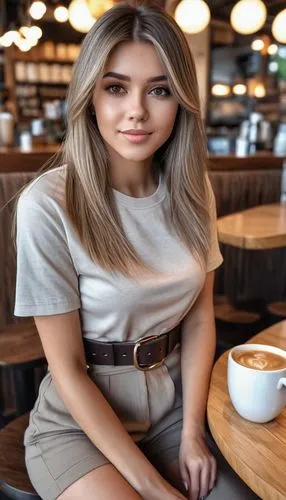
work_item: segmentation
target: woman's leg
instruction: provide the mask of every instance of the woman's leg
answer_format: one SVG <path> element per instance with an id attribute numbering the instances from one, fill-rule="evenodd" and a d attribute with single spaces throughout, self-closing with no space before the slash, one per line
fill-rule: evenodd
<path id="1" fill-rule="evenodd" d="M 57 497 L 57 500 L 138 500 L 142 499 L 139 495 L 131 486 L 112 464 L 106 464 L 91 471 L 79 479 L 66 489 L 61 495 Z"/>
<path id="2" fill-rule="evenodd" d="M 26 449 L 26 465 L 31 482 L 39 496 L 44 500 L 68 499 L 73 500 L 139 500 L 140 497 L 131 486 L 117 470 L 93 444 L 83 432 L 77 433 L 70 432 L 64 435 L 51 436 L 42 439 L 40 443 L 29 445 Z"/>

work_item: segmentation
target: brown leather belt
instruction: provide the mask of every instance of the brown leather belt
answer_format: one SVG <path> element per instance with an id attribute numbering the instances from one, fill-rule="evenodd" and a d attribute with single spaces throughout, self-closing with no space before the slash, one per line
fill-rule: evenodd
<path id="1" fill-rule="evenodd" d="M 115 342 L 111 343 L 95 341 L 96 340 L 83 339 L 86 361 L 88 364 L 103 365 L 112 365 L 116 366 L 133 365 L 138 369 L 144 371 L 153 369 L 161 365 L 166 357 L 174 348 L 181 338 L 181 323 L 172 330 L 163 334 L 143 337 L 134 342 Z"/>

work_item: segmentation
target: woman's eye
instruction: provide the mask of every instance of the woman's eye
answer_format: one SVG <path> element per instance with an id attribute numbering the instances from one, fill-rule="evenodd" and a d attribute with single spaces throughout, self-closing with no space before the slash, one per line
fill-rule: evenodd
<path id="1" fill-rule="evenodd" d="M 120 89 L 121 89 L 123 88 L 119 85 L 114 85 L 115 84 L 111 85 L 110 84 L 107 88 L 106 86 L 106 90 L 112 94 L 119 94 Z"/>
<path id="2" fill-rule="evenodd" d="M 161 97 L 170 96 L 171 94 L 169 89 L 164 87 L 158 87 L 156 88 L 151 90 L 151 92 L 154 92 L 156 96 Z"/>
<path id="3" fill-rule="evenodd" d="M 164 87 L 157 87 L 153 89 L 149 92 L 152 93 L 157 97 L 166 97 L 171 95 L 171 93 L 169 89 Z M 124 91 L 123 87 L 121 85 L 113 84 L 106 87 L 105 90 L 111 94 L 116 95 L 121 95 L 125 92 L 120 92 L 121 88 Z"/>

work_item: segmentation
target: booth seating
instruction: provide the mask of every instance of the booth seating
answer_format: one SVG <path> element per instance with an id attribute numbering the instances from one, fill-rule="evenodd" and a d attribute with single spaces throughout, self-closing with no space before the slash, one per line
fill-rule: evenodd
<path id="1" fill-rule="evenodd" d="M 8 325 L 4 328 L 0 329 L 0 376 L 3 381 L 8 380 L 7 374 L 12 375 L 12 386 L 13 394 L 7 394 L 7 387 L 6 390 L 6 397 L 10 399 L 9 403 L 14 406 L 13 416 L 19 416 L 31 410 L 36 399 L 37 391 L 36 368 L 40 368 L 37 378 L 42 378 L 46 370 L 46 360 L 39 336 L 34 322 L 31 321 Z M 0 406 L 0 424 L 5 425 L 5 407 L 4 400 Z"/>

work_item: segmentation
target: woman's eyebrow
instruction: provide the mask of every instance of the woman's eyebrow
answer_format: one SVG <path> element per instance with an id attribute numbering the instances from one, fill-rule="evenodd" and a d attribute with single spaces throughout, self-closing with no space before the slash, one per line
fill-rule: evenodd
<path id="1" fill-rule="evenodd" d="M 102 79 L 109 77 L 113 77 L 124 81 L 131 81 L 131 78 L 126 75 L 121 74 L 114 72 L 108 72 L 103 75 Z M 167 77 L 164 75 L 160 75 L 158 76 L 152 77 L 147 80 L 147 82 L 154 82 L 163 81 L 167 81 Z"/>

